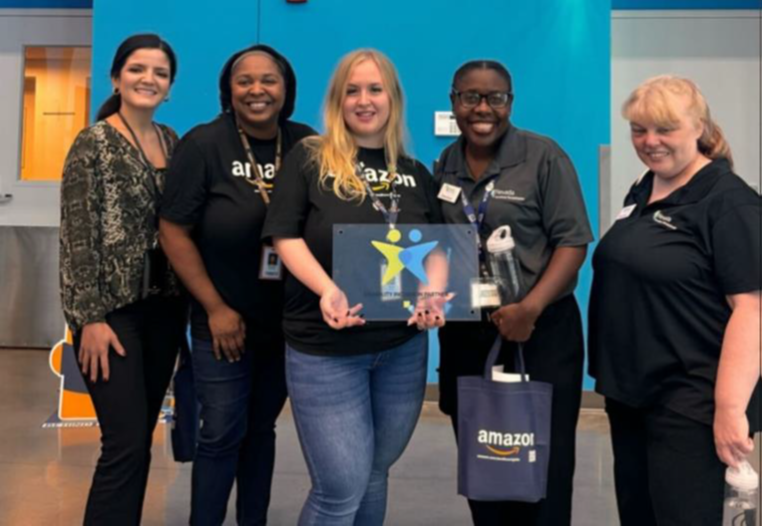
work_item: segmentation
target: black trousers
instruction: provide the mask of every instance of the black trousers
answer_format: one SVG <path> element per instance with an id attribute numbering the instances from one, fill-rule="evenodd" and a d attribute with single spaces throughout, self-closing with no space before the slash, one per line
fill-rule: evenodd
<path id="1" fill-rule="evenodd" d="M 611 426 L 611 436 L 614 455 L 615 486 L 621 526 L 720 526 L 722 522 L 725 466 L 716 454 L 712 427 L 681 415 L 663 407 L 654 407 L 637 409 L 606 398 L 606 408 Z"/>
<path id="2" fill-rule="evenodd" d="M 84 520 L 84 525 L 131 526 L 140 524 L 151 456 L 152 437 L 167 388 L 171 379 L 181 339 L 185 337 L 187 310 L 185 301 L 155 297 L 139 301 L 114 311 L 106 316 L 106 321 L 118 337 L 126 352 L 125 358 L 120 356 L 111 348 L 109 354 L 110 378 L 107 383 L 100 379 L 95 383 L 85 380 L 95 408 L 101 430 L 101 451 L 90 490 Z M 78 355 L 81 336 L 79 332 L 74 339 L 74 346 Z"/>
<path id="3" fill-rule="evenodd" d="M 527 371 L 531 379 L 551 383 L 554 387 L 552 407 L 551 442 L 547 497 L 538 503 L 468 501 L 475 526 L 505 526 L 509 525 L 528 526 L 562 526 L 571 524 L 572 491 L 575 462 L 576 428 L 581 401 L 584 349 L 581 320 L 578 306 L 573 296 L 567 296 L 548 307 L 537 321 L 532 337 L 523 347 Z M 453 427 L 457 430 L 457 376 L 482 375 L 487 355 L 497 335 L 497 329 L 489 322 L 477 323 L 448 323 L 440 332 L 441 363 L 440 370 L 440 409 L 452 417 Z M 501 351 L 501 359 L 507 370 L 513 370 L 515 343 L 504 342 Z"/>

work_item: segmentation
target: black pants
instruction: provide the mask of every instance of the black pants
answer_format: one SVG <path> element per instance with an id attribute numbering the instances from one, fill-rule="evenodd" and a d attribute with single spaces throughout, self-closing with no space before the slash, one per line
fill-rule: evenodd
<path id="1" fill-rule="evenodd" d="M 576 429 L 581 400 L 584 351 L 581 321 L 578 306 L 573 296 L 568 296 L 549 306 L 537 321 L 532 337 L 523 347 L 527 371 L 531 379 L 550 383 L 554 386 L 552 412 L 550 461 L 549 465 L 547 497 L 538 503 L 468 501 L 475 526 L 533 526 L 561 526 L 571 524 L 572 491 L 575 462 Z M 489 321 L 478 324 L 448 323 L 440 332 L 441 359 L 440 376 L 440 409 L 452 417 L 453 427 L 457 430 L 457 376 L 482 375 L 488 352 L 497 335 L 497 330 Z M 507 370 L 513 369 L 515 344 L 504 341 L 500 357 Z"/>
<path id="2" fill-rule="evenodd" d="M 85 380 L 93 402 L 101 429 L 101 455 L 98 461 L 88 499 L 84 525 L 140 525 L 143 504 L 150 464 L 152 436 L 173 371 L 181 339 L 186 335 L 187 311 L 184 301 L 157 297 L 139 301 L 114 311 L 106 316 L 106 321 L 119 339 L 126 352 L 125 358 L 120 356 L 111 348 L 109 354 L 110 378 L 107 383 L 100 379 L 95 383 Z M 78 354 L 81 337 L 79 332 L 74 339 L 75 350 Z"/>
<path id="3" fill-rule="evenodd" d="M 722 522 L 725 465 L 718 459 L 715 449 L 712 427 L 661 407 L 638 409 L 607 399 L 606 408 L 611 426 L 611 436 L 614 455 L 615 486 L 621 526 L 720 526 Z"/>

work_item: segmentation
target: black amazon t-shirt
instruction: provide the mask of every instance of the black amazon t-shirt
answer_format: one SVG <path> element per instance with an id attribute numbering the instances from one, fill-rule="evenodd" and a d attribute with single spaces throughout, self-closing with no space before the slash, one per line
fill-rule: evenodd
<path id="1" fill-rule="evenodd" d="M 195 127 L 183 137 L 175 151 L 168 174 L 160 214 L 165 220 L 182 225 L 193 225 L 192 234 L 213 284 L 227 305 L 242 315 L 247 327 L 246 348 L 282 343 L 280 324 L 283 301 L 283 282 L 260 279 L 260 266 L 263 248 L 260 239 L 266 213 L 266 207 L 256 186 L 251 166 L 243 147 L 232 115 L 222 114 L 209 123 Z M 275 174 L 276 139 L 263 141 L 249 136 L 249 142 L 270 194 L 276 183 L 280 184 L 281 176 Z M 310 126 L 288 121 L 281 128 L 283 157 L 302 138 L 316 133 Z M 194 338 L 211 340 L 207 314 L 199 302 L 193 299 L 191 315 L 191 330 Z"/>
<path id="2" fill-rule="evenodd" d="M 296 146 L 286 160 L 267 217 L 263 231 L 264 238 L 303 238 L 317 260 L 330 276 L 332 267 L 333 224 L 385 224 L 383 214 L 373 208 L 371 199 L 367 198 L 361 203 L 341 200 L 330 189 L 320 186 L 318 168 L 310 159 L 304 144 Z M 291 275 L 287 273 L 285 287 L 286 296 L 283 323 L 286 340 L 294 348 L 304 353 L 324 355 L 354 355 L 378 352 L 400 345 L 418 333 L 416 326 L 407 327 L 405 322 L 369 322 L 364 326 L 336 331 L 323 321 L 319 305 L 319 297 Z M 432 176 L 421 163 L 410 159 L 400 159 L 398 166 L 399 177 L 393 187 L 399 197 L 399 224 L 425 224 L 442 222 L 441 211 L 436 199 L 436 187 Z M 382 182 L 388 177 L 384 149 L 361 149 L 358 153 L 358 160 L 367 179 L 372 185 Z M 388 210 L 391 205 L 390 194 L 383 191 L 376 193 Z"/>
<path id="3" fill-rule="evenodd" d="M 649 204 L 654 174 L 650 173 L 630 190 L 618 219 L 601 240 L 593 256 L 594 275 L 589 308 L 589 336 L 590 374 L 597 379 L 596 391 L 633 408 L 658 404 L 697 421 L 712 425 L 714 412 L 714 389 L 725 330 L 732 312 L 726 296 L 756 291 L 762 288 L 762 217 L 760 197 L 731 170 L 727 160 L 719 159 L 704 167 L 685 185 L 663 199 Z M 759 427 L 759 389 L 748 407 L 752 430 Z"/>

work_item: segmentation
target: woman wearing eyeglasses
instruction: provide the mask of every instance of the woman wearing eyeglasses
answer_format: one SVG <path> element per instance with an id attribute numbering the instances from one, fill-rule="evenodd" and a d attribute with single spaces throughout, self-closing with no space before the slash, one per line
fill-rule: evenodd
<path id="1" fill-rule="evenodd" d="M 233 483 L 237 483 L 237 523 L 243 525 L 266 524 L 275 454 L 275 422 L 285 402 L 284 344 L 281 327 L 283 296 L 280 262 L 272 247 L 259 242 L 272 186 L 279 184 L 278 172 L 284 156 L 300 139 L 316 133 L 311 127 L 288 120 L 295 108 L 296 78 L 288 61 L 269 46 L 257 45 L 235 53 L 223 67 L 219 84 L 222 113 L 214 121 L 194 128 L 182 139 L 172 163 L 161 213 L 161 241 L 175 269 L 193 297 L 191 318 L 192 356 L 196 389 L 201 407 L 201 425 L 192 477 L 191 524 L 196 525 L 222 525 Z"/>
<path id="2" fill-rule="evenodd" d="M 515 128 L 510 121 L 513 98 L 511 75 L 502 64 L 487 59 L 465 63 L 455 72 L 451 96 L 452 108 L 462 136 L 442 152 L 435 175 L 443 190 L 439 195 L 446 223 L 476 223 L 483 246 L 493 230 L 504 225 L 510 226 L 516 245 L 515 251 L 521 266 L 526 295 L 519 303 L 502 306 L 477 324 L 452 322 L 440 330 L 440 409 L 451 417 L 457 430 L 457 377 L 483 374 L 487 354 L 498 333 L 504 338 L 501 354 L 507 370 L 512 366 L 516 342 L 523 342 L 527 370 L 531 379 L 550 383 L 554 386 L 547 498 L 538 503 L 469 501 L 474 525 L 502 525 L 509 524 L 561 526 L 570 524 L 576 424 L 580 407 L 584 351 L 580 313 L 573 295 L 578 271 L 584 260 L 592 236 L 575 170 L 569 158 L 559 146 L 549 138 Z"/>

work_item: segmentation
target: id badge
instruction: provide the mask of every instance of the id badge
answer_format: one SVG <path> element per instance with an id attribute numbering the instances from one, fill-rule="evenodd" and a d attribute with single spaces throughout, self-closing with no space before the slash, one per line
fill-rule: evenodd
<path id="1" fill-rule="evenodd" d="M 501 306 L 501 302 L 498 285 L 493 278 L 476 278 L 471 281 L 471 306 L 473 309 L 490 308 L 496 308 Z"/>
<path id="2" fill-rule="evenodd" d="M 455 203 L 461 191 L 460 187 L 446 183 L 442 185 L 437 197 L 441 200 L 451 203 Z"/>
<path id="3" fill-rule="evenodd" d="M 637 204 L 633 204 L 622 208 L 622 209 L 618 214 L 615 219 L 615 221 L 616 221 L 630 217 L 630 216 L 637 206 Z"/>
<path id="4" fill-rule="evenodd" d="M 387 269 L 387 263 L 382 263 L 380 267 L 379 279 L 381 294 L 381 302 L 394 301 L 398 301 L 402 299 L 402 274 L 401 272 L 394 276 L 388 283 L 384 284 L 383 279 Z"/>
<path id="5" fill-rule="evenodd" d="M 282 263 L 274 247 L 267 245 L 262 245 L 262 253 L 259 278 L 265 280 L 282 280 Z"/>
<path id="6" fill-rule="evenodd" d="M 517 373 L 508 373 L 504 371 L 504 365 L 497 365 L 492 367 L 492 380 L 496 382 L 509 383 L 517 383 L 522 381 L 522 375 Z M 531 381 L 528 374 L 524 376 L 524 381 Z"/>

